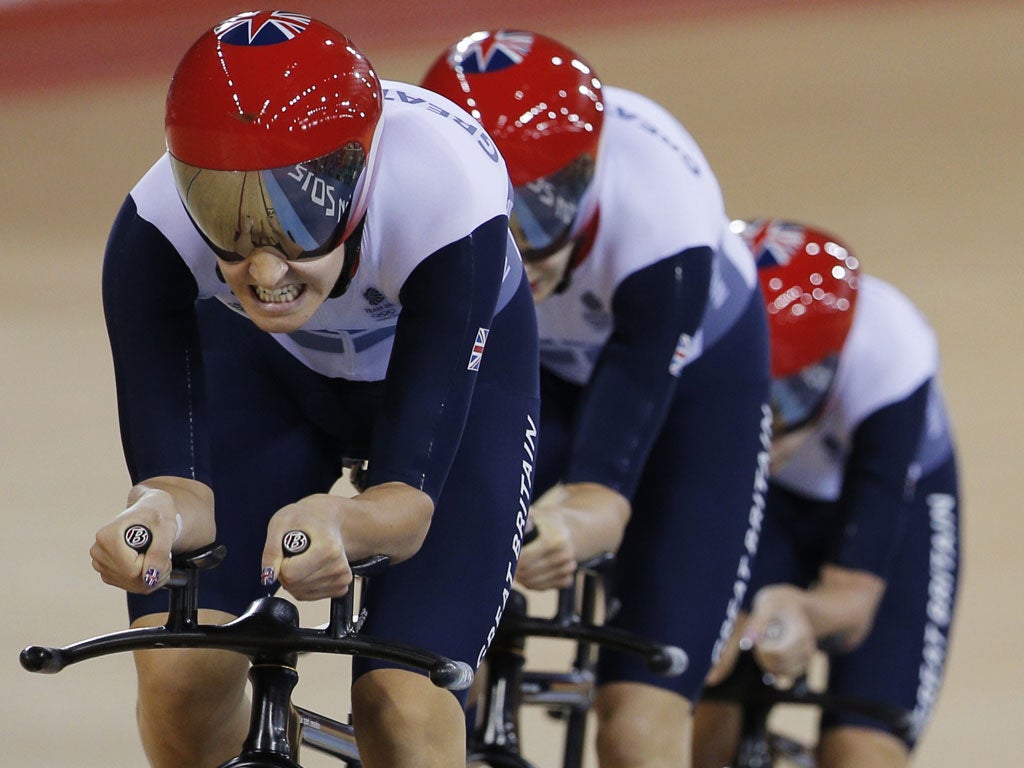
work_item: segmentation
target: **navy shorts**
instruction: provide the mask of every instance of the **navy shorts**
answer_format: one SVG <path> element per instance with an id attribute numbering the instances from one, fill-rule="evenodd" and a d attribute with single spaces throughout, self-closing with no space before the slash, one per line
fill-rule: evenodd
<path id="1" fill-rule="evenodd" d="M 871 633 L 855 651 L 830 657 L 828 687 L 833 692 L 911 711 L 914 729 L 905 742 L 912 749 L 929 719 L 943 680 L 958 585 L 960 554 L 959 497 L 955 458 L 951 458 L 918 481 L 902 544 L 897 554 Z M 834 527 L 839 523 L 836 505 L 809 501 L 772 485 L 762 538 L 761 551 L 751 584 L 751 595 L 766 584 L 789 583 L 805 588 L 812 584 L 829 554 L 827 549 Z M 886 731 L 885 724 L 858 716 L 828 713 L 822 717 L 822 729 L 842 725 L 857 725 Z"/>
<path id="2" fill-rule="evenodd" d="M 198 303 L 211 427 L 211 451 L 218 537 L 228 550 L 224 563 L 200 576 L 200 606 L 237 615 L 266 592 L 259 582 L 267 522 L 278 509 L 307 495 L 327 492 L 341 474 L 341 459 L 367 457 L 371 432 L 382 398 L 382 384 L 329 379 L 308 369 L 245 319 L 212 300 Z M 524 326 L 513 313 L 534 311 L 524 280 L 524 297 L 495 317 L 462 439 L 438 502 L 426 540 L 417 554 L 374 578 L 367 600 L 368 617 L 364 632 L 441 653 L 475 666 L 501 612 L 517 559 L 519 532 L 531 488 L 523 489 L 524 462 L 533 463 L 539 410 L 536 352 L 529 339 L 499 344 L 500 337 Z M 166 592 L 146 596 L 128 595 L 130 617 L 167 611 Z M 373 665 L 361 656 L 354 661 L 357 676 Z"/>
<path id="3" fill-rule="evenodd" d="M 691 659 L 684 675 L 668 679 L 651 672 L 638 656 L 606 651 L 600 655 L 598 675 L 601 683 L 623 681 L 638 682 L 674 691 L 692 701 L 702 686 L 718 641 L 730 632 L 755 551 L 761 511 L 754 503 L 757 468 L 766 466 L 770 421 L 764 314 L 756 291 L 743 315 L 728 333 L 683 370 L 675 397 L 643 471 L 612 577 L 611 593 L 622 606 L 609 623 L 649 639 L 682 647 Z M 540 494 L 559 479 L 571 439 L 573 418 L 585 390 L 542 372 L 542 432 L 537 489 Z"/>

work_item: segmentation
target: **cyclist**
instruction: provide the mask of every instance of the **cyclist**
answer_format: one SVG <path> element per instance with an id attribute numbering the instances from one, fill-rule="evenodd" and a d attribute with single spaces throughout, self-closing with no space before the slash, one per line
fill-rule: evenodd
<path id="1" fill-rule="evenodd" d="M 717 643 L 727 637 L 756 547 L 760 516 L 758 484 L 764 485 L 769 437 L 767 327 L 751 254 L 729 227 L 720 187 L 703 154 L 686 130 L 661 107 L 637 93 L 602 85 L 589 64 L 563 44 L 529 31 L 492 30 L 467 36 L 434 61 L 421 84 L 460 103 L 486 127 L 506 158 L 516 196 L 511 221 L 534 292 L 541 338 L 542 432 L 531 515 L 539 537 L 524 548 L 517 579 L 529 589 L 567 586 L 578 561 L 605 550 L 617 550 L 616 591 L 623 606 L 612 623 L 660 642 L 681 646 L 692 660 L 681 677 L 661 678 L 647 670 L 641 660 L 617 653 L 604 653 L 599 661 L 598 748 L 601 765 L 689 765 L 688 725 L 692 703 L 702 684 Z"/>
<path id="2" fill-rule="evenodd" d="M 485 132 L 454 104 L 415 85 L 379 80 L 363 53 L 342 34 L 309 16 L 274 11 L 243 13 L 208 30 L 186 51 L 169 86 L 166 116 L 167 151 L 127 196 L 110 233 L 103 271 L 103 299 L 114 363 L 124 453 L 133 483 L 126 510 L 98 531 L 91 556 L 104 581 L 125 589 L 133 625 L 162 624 L 167 598 L 156 593 L 171 569 L 169 556 L 217 539 L 228 546 L 226 563 L 203 578 L 201 621 L 224 622 L 278 583 L 300 600 L 344 594 L 351 580 L 350 560 L 384 552 L 397 564 L 375 580 L 366 630 L 475 664 L 488 643 L 512 580 L 530 487 L 539 408 L 536 318 L 524 270 L 508 226 L 510 190 L 504 161 Z M 245 663 L 240 657 L 212 650 L 138 653 L 138 720 L 144 747 L 153 766 L 214 766 L 238 751 L 246 730 Z M 351 703 L 366 766 L 465 766 L 464 714 L 459 700 L 420 675 L 356 658 Z M 367 488 L 353 498 L 328 492 L 342 473 L 342 458 L 368 459 Z M 302 555 L 283 559 L 281 537 L 295 528 L 309 533 L 312 545 Z M 143 555 L 127 547 L 122 536 L 135 523 L 150 527 L 153 543 Z"/>
<path id="3" fill-rule="evenodd" d="M 885 281 L 861 273 L 858 259 L 842 240 L 819 229 L 783 219 L 762 219 L 735 223 L 758 260 L 760 280 L 768 307 L 772 352 L 774 432 L 770 485 L 759 559 L 754 570 L 746 615 L 738 623 L 730 649 L 710 678 L 717 682 L 730 667 L 741 639 L 765 670 L 788 679 L 804 672 L 819 643 L 829 652 L 828 689 L 912 712 L 913 731 L 904 742 L 869 719 L 825 713 L 821 725 L 819 765 L 831 768 L 847 766 L 904 767 L 936 701 L 948 649 L 959 567 L 959 494 L 953 441 L 939 383 L 939 348 L 931 327 L 909 300 Z M 697 765 L 720 768 L 728 759 L 727 720 L 737 717 L 736 707 L 707 701 L 697 708 Z"/>

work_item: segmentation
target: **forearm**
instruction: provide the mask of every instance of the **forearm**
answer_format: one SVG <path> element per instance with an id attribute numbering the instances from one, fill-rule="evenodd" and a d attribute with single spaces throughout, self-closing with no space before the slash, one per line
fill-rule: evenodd
<path id="1" fill-rule="evenodd" d="M 350 561 L 378 554 L 387 554 L 395 564 L 409 558 L 420 549 L 429 528 L 434 508 L 433 502 L 427 494 L 403 483 L 392 482 L 374 486 L 343 504 L 341 530 L 346 554 Z"/>
<path id="2" fill-rule="evenodd" d="M 165 504 L 152 504 L 153 509 L 165 511 L 166 515 L 175 517 L 173 522 L 178 532 L 172 548 L 175 553 L 184 552 L 201 547 L 213 541 L 216 536 L 213 492 L 207 485 L 191 479 L 171 476 L 161 476 L 145 480 L 133 486 L 128 495 L 127 503 L 129 510 L 145 498 L 147 502 L 154 501 L 157 494 L 165 494 Z"/>
<path id="3" fill-rule="evenodd" d="M 615 552 L 621 543 L 622 537 L 631 512 L 630 502 L 619 493 L 601 484 L 583 482 L 557 486 L 542 497 L 537 503 L 556 505 L 569 532 L 577 561 L 582 561 L 604 552 Z"/>
<path id="4" fill-rule="evenodd" d="M 805 592 L 803 602 L 805 611 L 819 641 L 828 638 L 836 643 L 840 651 L 848 651 L 860 644 L 870 631 L 881 599 L 885 589 L 885 581 L 870 572 L 854 570 L 827 564 L 822 567 L 818 584 Z"/>

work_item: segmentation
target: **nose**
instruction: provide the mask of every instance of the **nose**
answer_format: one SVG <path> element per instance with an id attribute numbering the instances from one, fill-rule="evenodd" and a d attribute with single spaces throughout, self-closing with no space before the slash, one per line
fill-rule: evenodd
<path id="1" fill-rule="evenodd" d="M 269 288 L 274 288 L 287 272 L 288 268 L 286 260 L 282 255 L 268 249 L 259 249 L 250 256 L 249 270 L 250 274 L 260 287 Z"/>

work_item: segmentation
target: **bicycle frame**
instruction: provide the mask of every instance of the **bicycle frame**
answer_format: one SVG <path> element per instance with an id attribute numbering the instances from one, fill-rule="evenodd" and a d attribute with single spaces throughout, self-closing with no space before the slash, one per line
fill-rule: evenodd
<path id="1" fill-rule="evenodd" d="M 615 628 L 596 623 L 599 603 L 603 595 L 604 573 L 613 561 L 613 556 L 604 554 L 580 565 L 574 585 L 559 591 L 556 613 L 550 618 L 528 616 L 526 597 L 514 589 L 507 603 L 497 635 L 487 655 L 485 685 L 480 715 L 470 737 L 470 761 L 483 762 L 495 768 L 533 768 L 520 752 L 519 713 L 523 705 L 543 706 L 553 716 L 566 721 L 562 763 L 563 768 L 582 767 L 588 713 L 594 696 L 596 649 L 602 647 L 638 654 L 645 659 L 652 670 L 667 676 L 682 674 L 688 663 L 685 653 L 680 649 L 652 642 Z M 547 671 L 526 668 L 525 646 L 529 636 L 572 640 L 576 644 L 573 662 L 567 671 Z"/>
<path id="2" fill-rule="evenodd" d="M 801 768 L 816 768 L 815 747 L 779 733 L 770 728 L 769 719 L 774 706 L 782 704 L 814 707 L 822 711 L 835 711 L 861 715 L 884 723 L 895 736 L 903 737 L 911 731 L 912 721 L 909 712 L 882 704 L 812 689 L 806 677 L 802 677 L 786 688 L 776 688 L 774 677 L 759 668 L 750 651 L 742 651 L 731 674 L 719 684 L 706 688 L 702 695 L 705 700 L 737 703 L 741 708 L 742 726 L 735 760 L 729 764 L 734 768 L 769 768 L 776 765 L 795 765 Z"/>

